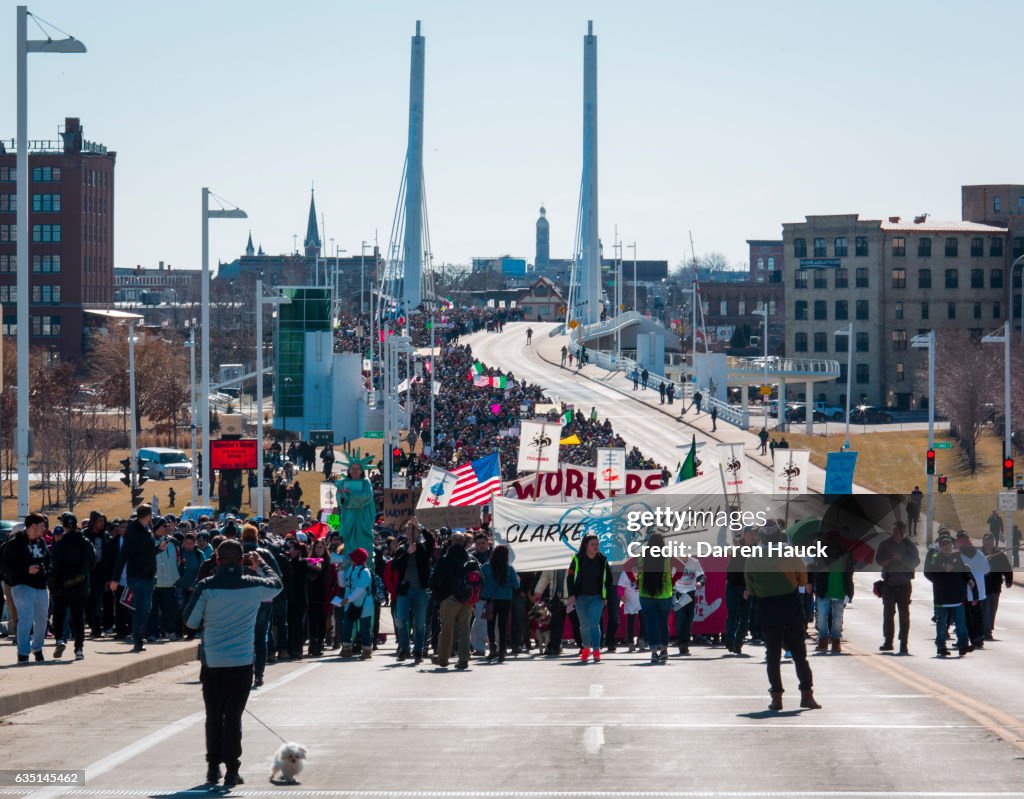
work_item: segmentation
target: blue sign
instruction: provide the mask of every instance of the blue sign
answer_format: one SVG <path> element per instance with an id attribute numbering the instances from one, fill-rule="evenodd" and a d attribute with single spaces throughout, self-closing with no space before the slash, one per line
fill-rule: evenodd
<path id="1" fill-rule="evenodd" d="M 832 268 L 841 266 L 841 260 L 836 258 L 807 258 L 799 260 L 801 269 L 814 268 Z"/>
<path id="2" fill-rule="evenodd" d="M 853 451 L 842 451 L 840 452 L 828 452 L 827 457 L 826 473 L 824 491 L 825 495 L 836 494 L 852 494 L 853 480 L 858 453 Z"/>

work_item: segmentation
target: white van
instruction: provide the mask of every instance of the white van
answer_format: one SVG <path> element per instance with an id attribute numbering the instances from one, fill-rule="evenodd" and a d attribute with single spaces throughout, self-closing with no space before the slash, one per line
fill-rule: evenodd
<path id="1" fill-rule="evenodd" d="M 167 448 L 146 448 L 139 450 L 138 455 L 140 472 L 148 477 L 162 480 L 168 478 L 174 479 L 191 477 L 192 465 L 187 455 L 182 450 Z"/>

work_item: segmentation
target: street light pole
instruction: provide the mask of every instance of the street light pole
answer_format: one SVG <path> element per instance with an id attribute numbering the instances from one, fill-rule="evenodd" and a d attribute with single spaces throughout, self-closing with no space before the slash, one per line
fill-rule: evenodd
<path id="1" fill-rule="evenodd" d="M 185 345 L 190 349 L 190 415 L 192 467 L 191 472 L 191 500 L 193 505 L 198 505 L 197 454 L 196 398 L 196 363 L 195 320 L 191 319 L 189 342 Z"/>
<path id="2" fill-rule="evenodd" d="M 360 281 L 360 313 L 361 315 L 365 313 L 365 250 L 367 246 L 367 242 L 362 240 L 361 244 L 360 267 L 361 278 Z"/>
<path id="3" fill-rule="evenodd" d="M 29 513 L 29 460 L 30 456 L 29 373 L 30 324 L 29 219 L 29 192 L 27 114 L 27 79 L 28 53 L 86 53 L 85 45 L 73 37 L 63 39 L 29 40 L 27 36 L 28 7 L 20 4 L 17 8 L 16 41 L 16 81 L 17 85 L 16 156 L 16 273 L 17 283 L 16 320 L 17 360 L 17 426 L 16 443 L 18 466 L 18 516 L 22 518 Z"/>
<path id="4" fill-rule="evenodd" d="M 130 486 L 132 493 L 132 499 L 134 500 L 134 492 L 138 484 L 137 440 L 136 423 L 136 389 L 135 366 L 135 349 L 134 320 L 128 321 L 129 389 L 130 421 L 130 451 L 129 455 L 131 468 Z"/>
<path id="5" fill-rule="evenodd" d="M 935 330 L 931 329 L 928 333 L 915 336 L 911 339 L 912 346 L 917 349 L 928 348 L 928 381 L 929 411 L 928 450 L 934 450 L 935 394 L 935 345 L 936 339 Z M 928 496 L 926 522 L 926 544 L 931 546 L 933 534 L 934 504 L 934 475 L 928 473 L 927 478 Z"/>
<path id="6" fill-rule="evenodd" d="M 1011 419 L 1011 372 L 1010 327 L 1011 323 L 1008 318 L 1004 323 L 1002 335 L 991 334 L 982 338 L 982 343 L 1003 343 L 1004 349 L 1004 459 L 1011 458 L 1011 444 L 1012 440 Z M 1008 543 L 1012 546 L 1012 514 L 1003 511 L 1003 529 Z"/>
<path id="7" fill-rule="evenodd" d="M 851 446 L 850 437 L 850 426 L 852 379 L 851 373 L 852 367 L 853 333 L 853 323 L 851 322 L 845 327 L 837 331 L 835 335 L 842 335 L 847 337 L 847 375 L 846 398 L 846 410 L 845 433 L 844 450 L 849 450 Z"/>
<path id="8" fill-rule="evenodd" d="M 637 289 L 637 269 L 636 240 L 631 244 L 627 246 L 633 250 L 633 275 L 634 297 L 633 310 L 638 312 Z"/>
<path id="9" fill-rule="evenodd" d="M 210 384 L 210 280 L 209 257 L 209 219 L 214 218 L 247 218 L 247 214 L 239 208 L 210 210 L 209 205 L 210 190 L 206 187 L 202 187 L 202 230 L 201 295 L 201 365 L 200 418 L 203 434 L 203 459 L 202 481 L 204 499 L 209 499 L 212 472 L 210 464 L 210 404 L 209 400 Z"/>

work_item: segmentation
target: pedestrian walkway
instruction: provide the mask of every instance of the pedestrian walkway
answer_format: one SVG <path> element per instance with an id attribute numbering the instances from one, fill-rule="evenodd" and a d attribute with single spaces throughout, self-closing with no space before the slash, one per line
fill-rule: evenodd
<path id="1" fill-rule="evenodd" d="M 70 648 L 60 660 L 52 660 L 53 640 L 48 639 L 44 648 L 45 662 L 39 663 L 17 664 L 13 637 L 6 637 L 0 647 L 0 718 L 33 706 L 61 700 L 146 676 L 198 658 L 198 643 L 184 641 L 148 644 L 145 652 L 133 653 L 131 640 L 86 639 L 84 661 L 76 661 Z"/>

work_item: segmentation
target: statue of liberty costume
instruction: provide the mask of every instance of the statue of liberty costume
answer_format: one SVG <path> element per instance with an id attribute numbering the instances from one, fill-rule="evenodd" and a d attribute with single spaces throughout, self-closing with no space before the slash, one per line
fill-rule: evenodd
<path id="1" fill-rule="evenodd" d="M 359 449 L 353 452 L 344 454 L 345 464 L 344 476 L 335 483 L 337 491 L 337 504 L 340 511 L 340 535 L 347 554 L 359 548 L 365 549 L 371 556 L 367 565 L 372 571 L 374 544 L 373 527 L 376 517 L 372 483 L 366 476 L 367 469 L 373 462 L 373 455 L 361 455 Z M 360 470 L 358 476 L 352 476 L 355 466 Z"/>

